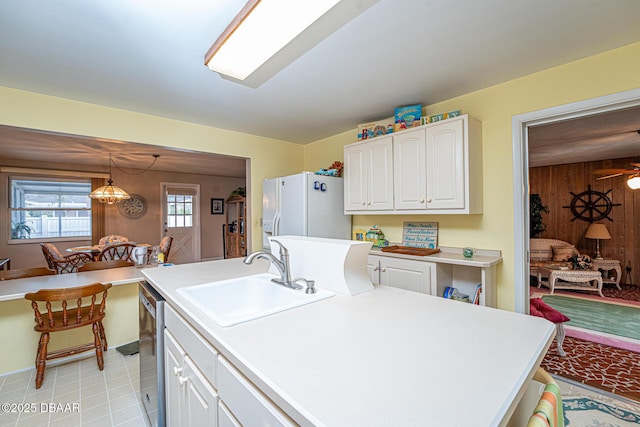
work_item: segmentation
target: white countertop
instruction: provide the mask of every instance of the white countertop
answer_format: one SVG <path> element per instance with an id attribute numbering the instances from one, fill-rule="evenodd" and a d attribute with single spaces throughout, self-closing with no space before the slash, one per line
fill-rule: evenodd
<path id="1" fill-rule="evenodd" d="M 150 283 L 215 347 L 300 425 L 353 426 L 399 425 L 470 426 L 504 425 L 523 392 L 523 388 L 542 359 L 555 333 L 554 325 L 541 318 L 473 305 L 384 286 L 355 296 L 340 295 L 274 315 L 226 328 L 217 326 L 175 291 L 180 287 L 240 276 L 267 272 L 268 262 L 259 259 L 250 266 L 243 265 L 240 258 L 169 267 L 142 271 Z"/>
<path id="2" fill-rule="evenodd" d="M 97 282 L 104 283 L 112 283 L 113 286 L 145 280 L 142 274 L 143 268 L 129 267 L 119 268 L 55 275 L 39 276 L 27 278 L 7 280 L 0 282 L 0 301 L 5 301 L 23 299 L 25 294 L 29 292 L 34 292 L 41 289 L 49 289 L 66 288 L 85 285 Z M 148 267 L 154 269 L 156 267 Z"/>
<path id="3" fill-rule="evenodd" d="M 462 248 L 446 247 L 439 247 L 440 251 L 432 255 L 422 256 L 411 255 L 388 252 L 383 252 L 381 247 L 372 247 L 369 253 L 375 255 L 399 258 L 423 261 L 433 262 L 483 268 L 494 266 L 502 262 L 501 251 L 497 250 L 488 250 L 478 249 L 472 258 L 467 258 L 462 255 Z"/>

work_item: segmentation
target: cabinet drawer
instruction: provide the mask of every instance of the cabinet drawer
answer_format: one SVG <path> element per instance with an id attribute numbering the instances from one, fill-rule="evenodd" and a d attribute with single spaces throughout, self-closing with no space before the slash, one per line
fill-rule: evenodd
<path id="1" fill-rule="evenodd" d="M 234 367 L 224 357 L 218 357 L 218 391 L 220 398 L 242 425 L 249 426 L 295 426 L 296 424 L 280 409 L 276 406 L 260 391 Z"/>
<path id="2" fill-rule="evenodd" d="M 209 382 L 215 387 L 217 387 L 216 381 L 217 377 L 216 372 L 216 361 L 218 353 L 208 342 L 175 311 L 167 304 L 165 304 L 165 325 L 166 327 L 184 350 L 200 369 Z"/>

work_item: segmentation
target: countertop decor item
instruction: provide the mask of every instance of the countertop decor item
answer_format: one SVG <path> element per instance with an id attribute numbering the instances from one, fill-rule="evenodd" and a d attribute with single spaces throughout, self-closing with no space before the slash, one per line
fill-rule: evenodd
<path id="1" fill-rule="evenodd" d="M 475 251 L 473 248 L 469 247 L 464 247 L 462 251 L 464 257 L 467 258 L 471 258 L 474 256 L 475 252 Z"/>
<path id="2" fill-rule="evenodd" d="M 419 248 L 424 248 L 435 249 L 438 245 L 438 222 L 404 222 L 403 227 L 403 237 L 402 241 L 403 245 Z"/>
<path id="3" fill-rule="evenodd" d="M 384 233 L 379 229 L 377 225 L 374 225 L 366 234 L 365 240 L 372 242 L 374 247 L 381 247 L 388 246 L 389 242 L 385 238 Z"/>
<path id="4" fill-rule="evenodd" d="M 393 245 L 391 246 L 383 247 L 381 250 L 384 252 L 398 253 L 403 254 L 421 256 L 426 256 L 435 254 L 440 252 L 440 249 L 417 248 L 408 246 Z"/>

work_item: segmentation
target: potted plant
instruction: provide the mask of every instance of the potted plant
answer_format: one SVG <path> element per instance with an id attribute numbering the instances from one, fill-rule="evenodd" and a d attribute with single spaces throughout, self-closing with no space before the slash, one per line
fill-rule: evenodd
<path id="1" fill-rule="evenodd" d="M 537 236 L 543 232 L 546 228 L 541 214 L 549 212 L 548 207 L 542 204 L 541 197 L 537 194 L 530 194 L 530 237 L 533 238 Z"/>
<path id="2" fill-rule="evenodd" d="M 16 222 L 12 221 L 11 235 L 11 239 L 24 239 L 30 237 L 30 233 L 32 232 L 32 228 L 24 221 Z"/>

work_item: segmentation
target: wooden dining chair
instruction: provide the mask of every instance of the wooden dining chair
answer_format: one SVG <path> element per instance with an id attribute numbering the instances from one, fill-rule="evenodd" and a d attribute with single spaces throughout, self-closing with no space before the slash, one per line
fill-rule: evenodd
<path id="1" fill-rule="evenodd" d="M 55 275 L 56 272 L 46 267 L 37 267 L 33 268 L 29 268 L 9 270 L 0 270 L 0 281 L 40 276 L 49 275 Z"/>
<path id="2" fill-rule="evenodd" d="M 44 377 L 46 361 L 69 356 L 95 349 L 99 371 L 104 369 L 103 351 L 107 351 L 107 341 L 102 321 L 105 316 L 105 311 L 107 291 L 113 284 L 94 283 L 84 286 L 60 289 L 48 289 L 26 294 L 25 299 L 31 300 L 35 316 L 35 331 L 41 333 L 36 354 L 36 377 L 35 381 L 36 389 L 41 387 Z M 90 326 L 93 330 L 93 342 L 78 345 L 49 352 L 48 347 L 51 333 Z M 97 301 L 101 293 L 101 300 Z"/>
<path id="3" fill-rule="evenodd" d="M 130 262 L 135 263 L 135 257 L 133 252 L 136 247 L 134 243 L 127 242 L 118 244 L 109 245 L 104 248 L 103 249 L 98 257 L 98 261 L 119 260 L 125 260 Z"/>
<path id="4" fill-rule="evenodd" d="M 115 268 L 129 267 L 134 265 L 134 263 L 123 259 L 116 260 L 97 261 L 86 263 L 82 267 L 78 268 L 78 272 L 92 271 L 99 270 Z"/>
<path id="5" fill-rule="evenodd" d="M 63 256 L 54 244 L 48 243 L 40 243 L 44 256 L 50 269 L 54 271 L 58 274 L 71 273 L 77 272 L 78 268 L 85 264 L 85 263 L 93 261 L 93 256 L 88 253 L 75 253 L 65 256 Z"/>

